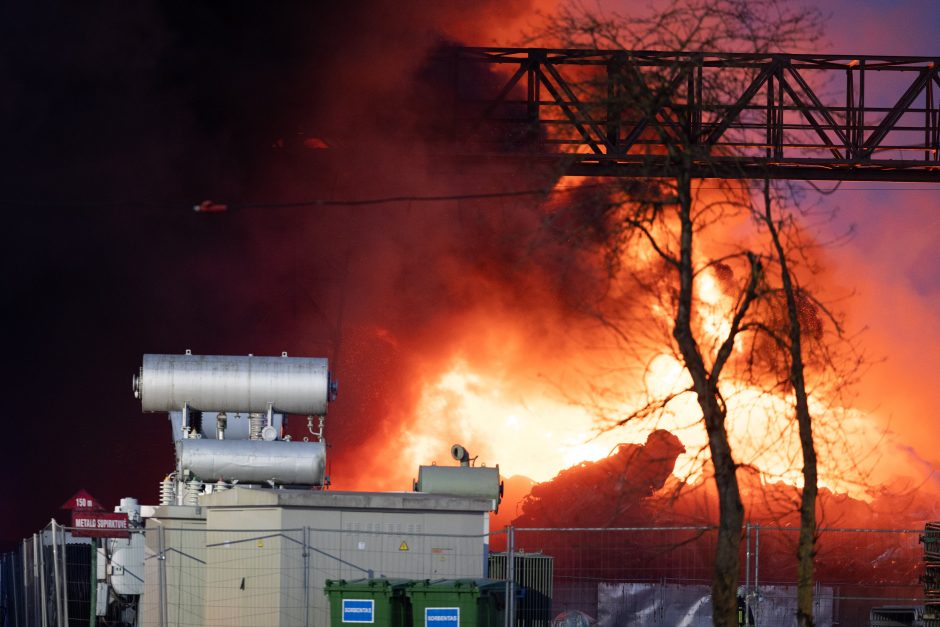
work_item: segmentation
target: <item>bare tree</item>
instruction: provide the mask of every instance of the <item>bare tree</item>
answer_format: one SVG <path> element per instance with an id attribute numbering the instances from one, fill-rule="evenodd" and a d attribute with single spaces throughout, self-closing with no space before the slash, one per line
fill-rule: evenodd
<path id="1" fill-rule="evenodd" d="M 694 138 L 668 136 L 660 126 L 651 130 L 676 164 L 671 183 L 646 185 L 641 193 L 659 198 L 636 200 L 637 185 L 628 190 L 626 203 L 602 205 L 609 240 L 616 251 L 641 242 L 660 262 L 660 272 L 673 287 L 666 289 L 667 309 L 672 312 L 671 340 L 691 380 L 690 388 L 656 400 L 626 416 L 612 421 L 612 426 L 662 410 L 681 393 L 692 392 L 701 410 L 719 502 L 719 519 L 712 598 L 715 625 L 737 625 L 739 553 L 744 514 L 736 472 L 738 467 L 727 432 L 728 405 L 721 384 L 741 333 L 762 331 L 772 334 L 778 346 L 789 351 L 788 379 L 796 397 L 796 415 L 803 454 L 803 488 L 799 549 L 799 624 L 812 625 L 812 562 L 815 544 L 816 458 L 805 380 L 798 305 L 799 295 L 787 262 L 790 251 L 786 250 L 767 195 L 764 212 L 755 212 L 768 229 L 772 246 L 771 256 L 744 247 L 718 258 L 703 257 L 699 240 L 703 231 L 749 205 L 748 195 L 723 203 L 696 202 L 689 158 L 683 147 L 694 144 Z M 549 21 L 543 36 L 555 46 L 648 50 L 765 52 L 775 49 L 799 49 L 819 39 L 822 17 L 817 10 L 775 0 L 676 0 L 647 16 L 603 15 L 577 2 L 566 5 Z M 734 286 L 735 299 L 719 336 L 705 334 L 697 312 L 697 281 L 708 271 L 720 273 Z M 626 88 L 617 97 L 616 109 L 654 112 L 675 79 L 677 68 L 666 65 L 657 74 L 643 77 L 642 89 Z M 786 336 L 781 336 L 754 316 L 755 305 L 771 293 L 764 267 L 767 258 L 777 261 L 788 320 Z M 750 77 L 743 72 L 735 82 L 724 75 L 710 86 L 711 93 L 735 93 Z M 629 342 L 626 330 L 611 317 L 607 305 L 595 309 L 595 317 Z M 581 89 L 597 93 L 599 86 L 586 79 Z M 650 292 L 661 289 L 661 283 L 649 282 Z M 618 270 L 619 255 L 613 254 L 612 268 Z M 644 285 L 644 278 L 633 269 L 638 284 Z"/>
<path id="2" fill-rule="evenodd" d="M 802 456 L 802 484 L 800 506 L 800 530 L 797 548 L 797 624 L 801 627 L 811 627 L 815 624 L 813 612 L 814 586 L 814 558 L 816 551 L 817 528 L 816 507 L 818 492 L 818 459 L 813 417 L 809 407 L 810 392 L 807 380 L 808 358 L 814 359 L 814 370 L 833 381 L 848 376 L 847 365 L 855 369 L 865 361 L 860 355 L 834 357 L 820 332 L 818 317 L 810 316 L 806 312 L 822 312 L 840 341 L 845 339 L 841 323 L 810 291 L 801 285 L 792 265 L 794 258 L 811 246 L 799 241 L 801 230 L 792 215 L 781 210 L 775 211 L 769 181 L 764 181 L 763 211 L 755 210 L 754 216 L 766 230 L 771 244 L 770 254 L 776 263 L 780 281 L 778 290 L 769 290 L 771 294 L 782 293 L 786 313 L 784 329 L 773 328 L 765 319 L 753 323 L 757 333 L 767 335 L 785 357 L 786 393 L 792 394 Z M 783 191 L 777 194 L 778 203 L 793 203 L 792 196 Z M 807 347 L 804 327 L 809 333 L 809 339 L 816 346 Z M 847 342 L 842 343 L 854 354 L 854 346 Z M 837 383 L 836 390 L 846 387 Z"/>

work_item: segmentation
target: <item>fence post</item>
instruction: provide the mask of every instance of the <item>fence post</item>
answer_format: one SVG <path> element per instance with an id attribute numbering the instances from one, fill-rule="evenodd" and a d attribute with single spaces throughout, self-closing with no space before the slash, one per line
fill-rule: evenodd
<path id="1" fill-rule="evenodd" d="M 514 526 L 510 525 L 506 527 L 507 531 L 507 558 L 506 573 L 507 583 L 506 602 L 505 627 L 514 627 L 515 623 L 515 540 Z"/>
<path id="2" fill-rule="evenodd" d="M 61 571 L 62 569 L 61 579 L 63 606 L 62 623 L 65 627 L 69 627 L 69 608 L 67 564 L 68 563 L 67 540 L 66 534 L 69 533 L 59 525 L 59 535 L 61 542 Z"/>
<path id="3" fill-rule="evenodd" d="M 62 627 L 62 611 L 61 588 L 60 574 L 58 562 L 59 562 L 59 553 L 56 529 L 56 522 L 53 518 L 51 522 L 51 535 L 52 557 L 53 561 L 52 565 L 56 611 L 55 620 L 57 627 Z"/>
<path id="4" fill-rule="evenodd" d="M 755 599 L 760 599 L 759 571 L 760 561 L 760 524 L 758 523 L 754 525 L 755 533 L 755 554 L 754 579 Z M 755 619 L 758 623 L 760 619 L 759 613 L 760 611 L 758 603 L 758 608 L 756 614 Z"/>
<path id="5" fill-rule="evenodd" d="M 159 611 L 161 627 L 168 627 L 168 621 L 166 567 L 165 542 L 165 529 L 163 525 L 158 525 L 158 577 L 159 599 Z"/>
<path id="6" fill-rule="evenodd" d="M 746 538 L 745 589 L 744 597 L 745 601 L 745 625 L 750 627 L 750 606 L 751 590 L 750 583 L 751 561 L 751 524 L 748 520 L 745 525 Z"/>
<path id="7" fill-rule="evenodd" d="M 665 618 L 665 610 L 667 602 L 667 595 L 665 578 L 660 576 L 660 582 L 659 591 L 660 595 L 659 604 L 659 610 L 658 614 L 659 624 L 664 626 L 666 625 Z M 599 615 L 599 607 L 597 612 Z"/>
<path id="8" fill-rule="evenodd" d="M 27 627 L 28 623 L 26 617 L 29 612 L 29 562 L 28 555 L 29 551 L 26 547 L 26 540 L 24 539 L 22 543 L 23 563 L 23 597 L 19 612 L 16 615 L 16 627 Z"/>
<path id="9" fill-rule="evenodd" d="M 33 558 L 31 562 L 33 573 L 33 584 L 30 588 L 30 596 L 32 596 L 33 616 L 33 624 L 38 625 L 45 625 L 45 623 L 40 617 L 40 608 L 42 605 L 42 595 L 40 591 L 42 582 L 39 576 L 40 572 L 39 567 L 39 550 L 35 532 L 33 535 Z"/>
<path id="10" fill-rule="evenodd" d="M 29 579 L 28 575 L 29 571 L 27 540 L 25 538 L 22 543 L 22 552 L 23 556 L 22 561 L 23 587 L 22 606 L 17 618 L 17 627 L 28 627 L 28 622 L 27 618 L 28 614 L 29 598 Z"/>
<path id="11" fill-rule="evenodd" d="M 44 531 L 40 531 L 35 537 L 37 545 L 39 582 L 41 617 L 41 623 L 42 627 L 48 627 L 48 617 L 46 581 L 44 550 L 44 539 L 43 537 Z"/>
<path id="12" fill-rule="evenodd" d="M 98 542 L 97 538 L 92 537 L 90 547 L 91 547 L 90 562 L 91 566 L 90 585 L 90 596 L 89 627 L 97 627 L 97 570 Z"/>
<path id="13" fill-rule="evenodd" d="M 309 601 L 310 594 L 309 585 L 309 551 L 308 547 L 309 539 L 309 528 L 305 526 L 303 529 L 303 544 L 302 551 L 303 562 L 304 610 L 304 627 L 309 627 L 309 614 L 310 610 Z"/>

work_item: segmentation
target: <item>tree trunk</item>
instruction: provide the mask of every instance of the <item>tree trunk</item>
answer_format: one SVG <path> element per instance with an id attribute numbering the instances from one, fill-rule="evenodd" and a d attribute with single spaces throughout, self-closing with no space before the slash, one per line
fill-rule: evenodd
<path id="1" fill-rule="evenodd" d="M 713 624 L 717 627 L 737 627 L 737 590 L 739 574 L 739 553 L 743 520 L 743 508 L 736 476 L 736 467 L 725 427 L 726 410 L 718 397 L 717 381 L 712 381 L 692 332 L 693 278 L 693 223 L 691 215 L 692 204 L 690 178 L 686 170 L 677 175 L 677 182 L 681 227 L 679 274 L 680 286 L 673 334 L 693 382 L 707 432 L 719 499 L 719 522 L 714 575 L 712 590 Z"/>
<path id="2" fill-rule="evenodd" d="M 816 524 L 815 511 L 817 492 L 817 482 L 816 459 L 811 430 L 808 408 L 804 408 L 804 417 L 800 419 L 800 410 L 798 406 L 797 412 L 800 428 L 800 437 L 804 463 L 803 472 L 804 484 L 800 512 L 800 532 L 797 554 L 798 560 L 797 621 L 799 627 L 814 627 L 813 611 L 814 593 L 814 567 Z"/>
<path id="3" fill-rule="evenodd" d="M 817 462 L 812 431 L 812 424 L 805 383 L 800 324 L 796 295 L 786 257 L 772 213 L 769 194 L 769 183 L 765 180 L 765 219 L 780 263 L 782 284 L 787 304 L 789 323 L 790 379 L 794 389 L 796 404 L 796 411 L 803 461 L 802 473 L 804 482 L 800 511 L 800 531 L 797 551 L 798 567 L 797 594 L 797 623 L 799 627 L 814 627 L 813 607 L 814 595 L 814 566 L 816 526 L 815 508 L 818 490 L 817 481 Z"/>
<path id="4" fill-rule="evenodd" d="M 719 522 L 715 563 L 715 575 L 712 588 L 713 624 L 717 627 L 729 627 L 738 625 L 738 611 L 737 592 L 739 576 L 739 556 L 743 518 L 743 508 L 735 473 L 736 469 L 724 424 L 724 412 L 715 406 L 711 420 L 706 416 L 706 424 L 712 423 L 708 428 L 709 446 L 715 471 L 715 477 L 719 498 Z"/>

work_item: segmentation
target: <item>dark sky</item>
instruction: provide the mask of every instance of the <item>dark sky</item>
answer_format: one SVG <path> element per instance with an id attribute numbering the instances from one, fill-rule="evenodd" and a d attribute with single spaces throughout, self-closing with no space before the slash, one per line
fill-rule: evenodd
<path id="1" fill-rule="evenodd" d="M 411 335 L 425 342 L 419 312 L 442 292 L 430 269 L 443 252 L 470 258 L 473 238 L 441 240 L 435 253 L 427 233 L 441 230 L 442 220 L 407 206 L 272 208 L 278 201 L 435 192 L 436 176 L 426 176 L 411 143 L 425 141 L 437 114 L 435 72 L 427 67 L 427 53 L 459 40 L 486 44 L 533 9 L 530 0 L 449 3 L 370 0 L 356 3 L 285 2 L 45 4 L 8 3 L 0 7 L 0 124 L 3 130 L 0 193 L 6 350 L 4 389 L 10 398 L 8 436 L 0 439 L 0 463 L 8 479 L 0 483 L 0 545 L 16 541 L 45 524 L 77 489 L 86 488 L 109 508 L 123 495 L 155 500 L 157 483 L 172 467 L 172 448 L 164 415 L 143 415 L 129 385 L 144 353 L 277 354 L 333 358 L 343 389 L 328 422 L 334 475 L 350 477 L 363 466 L 356 453 L 386 433 L 380 422 L 397 396 L 415 393 L 404 368 L 394 368 L 396 345 L 373 338 Z M 195 214 L 191 206 L 208 198 L 233 207 L 222 215 Z M 329 150 L 310 149 L 305 140 L 327 138 Z"/>
<path id="2" fill-rule="evenodd" d="M 122 494 L 139 492 L 169 460 L 164 422 L 142 419 L 126 385 L 142 351 L 178 349 L 191 342 L 194 349 L 221 348 L 234 317 L 251 318 L 245 311 L 259 306 L 257 300 L 235 307 L 225 285 L 193 281 L 193 273 L 219 274 L 242 258 L 221 252 L 227 240 L 238 243 L 240 227 L 231 220 L 208 223 L 184 209 L 196 199 L 222 188 L 234 189 L 256 154 L 249 145 L 262 141 L 262 131 L 247 122 L 251 107 L 264 107 L 264 93 L 278 89 L 277 80 L 247 97 L 228 69 L 226 59 L 259 47 L 245 21 L 231 37 L 206 13 L 157 10 L 156 5 L 111 3 L 93 7 L 62 3 L 54 8 L 5 3 L 0 18 L 3 145 L 2 191 L 6 358 L 4 389 L 11 394 L 10 420 L 21 433 L 1 440 L 2 467 L 9 478 L 0 490 L 5 511 L 1 538 L 8 543 L 42 524 L 76 488 L 87 487 L 109 506 Z M 194 254 L 219 260 L 195 269 Z M 206 324 L 215 315 L 219 325 Z"/>
<path id="3" fill-rule="evenodd" d="M 434 116 L 432 79 L 421 72 L 425 52 L 451 40 L 490 44 L 487 33 L 513 29 L 532 6 L 528 0 L 465 3 L 369 1 L 352 3 L 161 3 L 5 3 L 0 6 L 0 199 L 4 295 L 6 432 L 0 443 L 1 546 L 20 539 L 60 513 L 57 507 L 82 486 L 110 507 L 123 495 L 155 500 L 157 483 L 173 464 L 168 428 L 162 415 L 142 415 L 129 386 L 143 353 L 192 351 L 205 354 L 290 354 L 333 357 L 341 345 L 340 397 L 333 409 L 332 442 L 339 467 L 364 445 L 355 416 L 382 416 L 384 398 L 411 385 L 396 369 L 395 352 L 376 349 L 370 339 L 336 330 L 386 318 L 394 337 L 411 332 L 415 345 L 438 343 L 443 335 L 413 331 L 425 324 L 419 313 L 444 287 L 421 279 L 442 251 L 466 259 L 476 251 L 463 239 L 418 249 L 436 223 L 413 208 L 237 209 L 221 215 L 196 215 L 190 206 L 207 198 L 236 205 L 308 198 L 358 198 L 413 191 L 434 193 L 435 177 L 417 177 L 416 155 L 403 149 L 427 116 Z M 846 52 L 864 32 L 865 52 L 928 54 L 937 47 L 938 2 L 892 3 L 834 3 L 833 52 Z M 886 270 L 879 280 L 894 287 L 916 267 L 923 275 L 897 299 L 923 298 L 928 305 L 938 299 L 937 258 L 908 260 L 898 277 Z M 888 247 L 875 229 L 861 232 L 866 249 L 849 249 L 847 256 L 862 263 L 870 249 L 891 260 L 912 247 Z M 362 267 L 363 250 L 379 250 L 391 241 L 397 246 L 395 270 Z M 326 151 L 304 148 L 304 139 L 327 137 L 334 147 Z M 937 223 L 916 239 L 931 251 Z M 940 336 L 937 320 L 924 313 L 934 344 Z M 919 207 L 935 211 L 936 195 L 926 191 Z M 446 305 L 457 309 L 468 296 L 452 293 Z M 463 227 L 486 241 L 484 224 Z M 920 216 L 897 225 L 901 238 Z M 919 354 L 915 338 L 900 353 Z M 910 37 L 900 35 L 904 23 L 914 23 Z M 842 204 L 865 205 L 850 193 Z M 403 229 L 402 221 L 413 220 L 420 228 Z M 368 143 L 366 153 L 347 148 Z"/>
<path id="4" fill-rule="evenodd" d="M 84 5 L 63 2 L 54 7 L 8 2 L 0 9 L 0 108 L 3 166 L 0 170 L 6 353 L 3 388 L 9 396 L 7 437 L 0 439 L 0 458 L 6 479 L 0 485 L 4 513 L 0 538 L 5 543 L 32 532 L 58 512 L 58 505 L 83 486 L 110 507 L 122 495 L 154 496 L 156 483 L 173 465 L 165 418 L 142 414 L 129 389 L 144 352 L 250 353 L 333 356 L 342 258 L 328 266 L 316 252 L 327 244 L 309 236 L 311 215 L 304 211 L 234 211 L 227 215 L 196 215 L 190 206 L 206 198 L 231 203 L 331 196 L 340 184 L 332 156 L 303 148 L 303 139 L 327 132 L 327 103 L 336 110 L 340 98 L 362 98 L 365 76 L 339 69 L 346 58 L 367 69 L 362 58 L 376 50 L 361 26 L 392 10 L 377 1 L 344 8 L 345 3 L 107 3 Z M 342 224 L 342 212 L 334 212 L 331 224 Z M 335 243 L 337 233 L 322 232 Z"/>

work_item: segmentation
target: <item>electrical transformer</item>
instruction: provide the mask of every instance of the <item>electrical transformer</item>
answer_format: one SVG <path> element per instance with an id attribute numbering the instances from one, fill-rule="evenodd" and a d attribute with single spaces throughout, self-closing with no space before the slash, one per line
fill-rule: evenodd
<path id="1" fill-rule="evenodd" d="M 176 466 L 160 484 L 161 505 L 196 505 L 201 493 L 225 490 L 236 484 L 265 487 L 296 486 L 320 488 L 326 484 L 326 445 L 323 434 L 328 403 L 335 398 L 336 385 L 329 374 L 327 359 L 281 356 L 233 356 L 195 355 L 188 351 L 181 355 L 145 354 L 139 372 L 133 376 L 132 389 L 144 412 L 166 412 L 169 416 L 176 453 Z M 310 440 L 292 441 L 285 434 L 288 415 L 306 417 Z"/>

